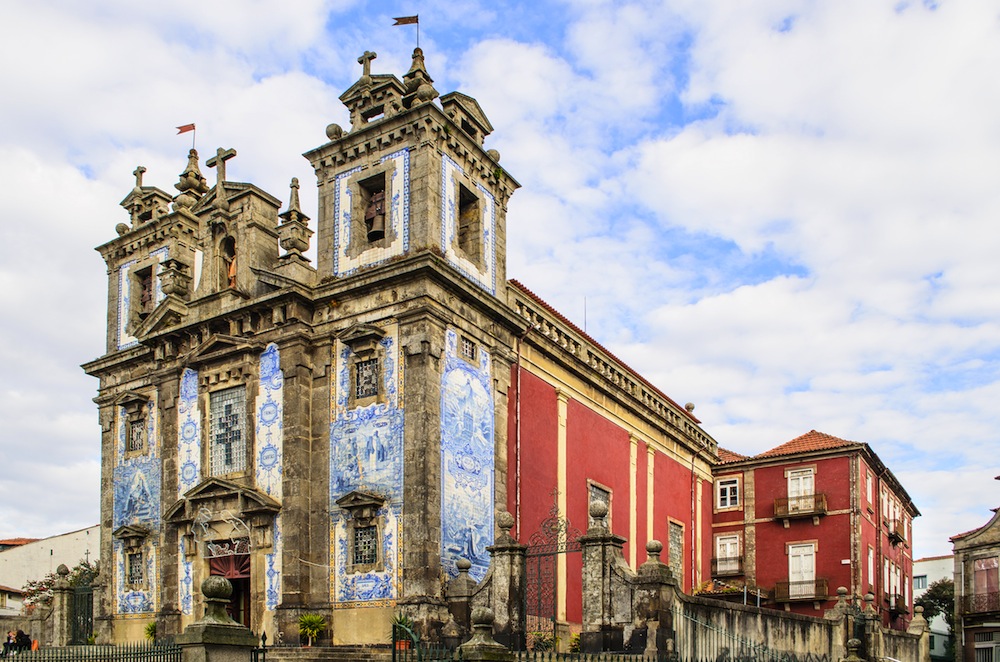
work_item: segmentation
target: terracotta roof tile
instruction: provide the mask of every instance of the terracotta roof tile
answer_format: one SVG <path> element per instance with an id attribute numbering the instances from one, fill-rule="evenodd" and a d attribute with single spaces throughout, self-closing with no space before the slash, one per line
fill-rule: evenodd
<path id="1" fill-rule="evenodd" d="M 18 546 L 38 541 L 40 539 L 32 538 L 18 537 L 20 538 L 13 538 L 0 540 L 0 546 Z"/>
<path id="2" fill-rule="evenodd" d="M 822 450 L 841 448 L 862 447 L 863 444 L 838 438 L 815 430 L 811 431 L 776 447 L 755 456 L 754 458 L 766 458 Z"/>
<path id="3" fill-rule="evenodd" d="M 733 451 L 720 447 L 718 449 L 718 454 L 721 463 L 726 464 L 724 463 L 737 462 L 743 460 L 748 459 L 748 456 L 742 455 Z"/>

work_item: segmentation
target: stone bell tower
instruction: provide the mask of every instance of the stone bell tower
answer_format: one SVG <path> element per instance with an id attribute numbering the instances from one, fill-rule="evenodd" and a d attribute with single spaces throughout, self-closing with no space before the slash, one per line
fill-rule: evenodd
<path id="1" fill-rule="evenodd" d="M 499 165 L 499 154 L 482 146 L 492 127 L 476 100 L 456 92 L 439 97 L 419 47 L 404 78 L 372 73 L 373 52 L 361 55 L 362 76 L 339 97 L 350 111 L 350 129 L 331 124 L 326 130 L 329 142 L 305 154 L 314 167 L 319 187 L 318 277 L 336 312 L 332 389 L 330 517 L 334 629 L 354 622 L 349 610 L 394 603 L 429 630 L 446 620 L 441 579 L 456 575 L 458 559 L 469 559 L 475 579 L 485 574 L 493 538 L 495 505 L 505 503 L 506 399 L 517 321 L 506 307 L 505 230 L 506 203 L 518 185 Z"/>

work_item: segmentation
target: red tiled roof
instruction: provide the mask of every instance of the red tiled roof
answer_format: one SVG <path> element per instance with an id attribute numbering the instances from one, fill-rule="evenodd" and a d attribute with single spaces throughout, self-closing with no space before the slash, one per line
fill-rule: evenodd
<path id="1" fill-rule="evenodd" d="M 19 595 L 24 595 L 22 590 L 0 585 L 0 592 L 9 593 Z"/>
<path id="2" fill-rule="evenodd" d="M 755 456 L 754 459 L 773 457 L 815 451 L 841 448 L 862 447 L 863 444 L 838 438 L 815 430 L 811 431 L 776 447 Z"/>
<path id="3" fill-rule="evenodd" d="M 748 456 L 742 455 L 733 451 L 720 447 L 718 449 L 718 455 L 721 463 L 735 462 L 748 459 Z"/>
<path id="4" fill-rule="evenodd" d="M 18 538 L 12 538 L 8 539 L 0 540 L 0 546 L 18 546 L 38 541 L 40 539 L 20 537 Z"/>
<path id="5" fill-rule="evenodd" d="M 508 282 L 553 315 L 561 322 L 568 326 L 604 353 L 639 381 L 661 397 L 674 405 L 680 413 L 684 414 L 696 423 L 702 422 L 685 408 L 680 406 L 672 399 L 651 383 L 594 339 L 520 282 L 511 278 Z"/>

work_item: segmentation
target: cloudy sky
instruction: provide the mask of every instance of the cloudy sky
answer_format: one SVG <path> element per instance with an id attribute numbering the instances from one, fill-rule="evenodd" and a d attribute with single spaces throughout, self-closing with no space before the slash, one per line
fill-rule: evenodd
<path id="1" fill-rule="evenodd" d="M 522 281 L 679 402 L 694 402 L 705 427 L 725 448 L 755 454 L 812 429 L 870 444 L 906 486 L 923 515 L 915 527 L 917 557 L 950 552 L 949 536 L 982 525 L 1000 503 L 1000 327 L 1000 11 L 992 0 L 930 1 L 837 0 L 500 2 L 316 0 L 266 1 L 7 0 L 0 4 L 0 90 L 0 311 L 0 536 L 45 536 L 90 525 L 98 521 L 99 444 L 94 381 L 77 367 L 105 351 L 106 267 L 93 248 L 113 238 L 138 164 L 148 167 L 144 182 L 172 192 L 192 135 L 176 135 L 175 126 L 196 121 L 202 156 L 221 146 L 239 151 L 228 165 L 229 179 L 254 182 L 285 201 L 291 176 L 301 179 L 304 208 L 315 219 L 314 175 L 300 153 L 324 143 L 327 123 L 349 124 L 337 97 L 361 74 L 356 59 L 365 50 L 377 51 L 373 72 L 404 74 L 417 36 L 415 26 L 391 27 L 392 17 L 420 13 L 420 43 L 439 92 L 459 90 L 478 98 L 496 128 L 488 142 L 522 186 L 510 203 L 508 222 L 509 275 Z"/>

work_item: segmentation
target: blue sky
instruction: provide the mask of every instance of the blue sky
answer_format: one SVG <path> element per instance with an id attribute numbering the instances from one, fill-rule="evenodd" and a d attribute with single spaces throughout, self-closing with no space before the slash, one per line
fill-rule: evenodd
<path id="1" fill-rule="evenodd" d="M 202 156 L 221 146 L 238 150 L 227 171 L 286 200 L 290 177 L 299 177 L 304 208 L 315 219 L 314 177 L 302 153 L 323 143 L 327 123 L 349 124 L 337 97 L 360 75 L 359 54 L 374 49 L 373 72 L 404 74 L 417 36 L 413 26 L 391 27 L 392 17 L 420 13 L 420 42 L 439 93 L 459 90 L 477 98 L 496 127 L 486 146 L 500 151 L 504 167 L 523 185 L 508 206 L 508 272 L 583 327 L 613 351 L 679 402 L 694 402 L 706 429 L 725 447 L 749 455 L 813 430 L 870 444 L 906 486 L 923 515 L 916 523 L 916 557 L 948 553 L 948 536 L 981 525 L 1000 501 L 997 431 L 1000 427 L 1000 108 L 1000 21 L 992 1 L 884 2 L 878 0 L 717 2 L 365 2 L 349 0 L 173 2 L 8 0 L 0 5 L 1 60 L 0 209 L 0 439 L 5 459 L 0 478 L 0 537 L 51 535 L 98 521 L 99 435 L 94 397 L 97 384 L 77 367 L 104 352 L 106 266 L 92 248 L 113 238 L 136 164 L 147 166 L 145 182 L 171 191 L 191 142 L 172 127 L 196 121 Z"/>

